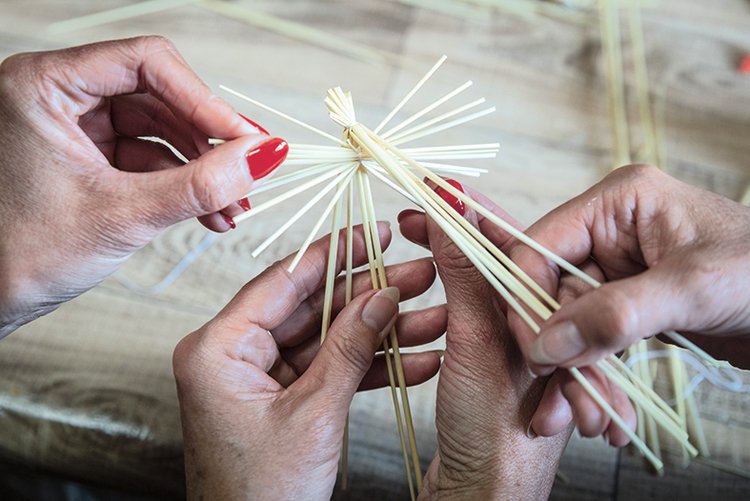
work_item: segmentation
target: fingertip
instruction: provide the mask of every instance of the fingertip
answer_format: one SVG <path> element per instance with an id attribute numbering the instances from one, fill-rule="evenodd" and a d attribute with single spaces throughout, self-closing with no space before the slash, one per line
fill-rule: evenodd
<path id="1" fill-rule="evenodd" d="M 224 214 L 218 212 L 202 216 L 197 218 L 200 223 L 209 230 L 218 233 L 224 233 L 232 229 L 231 224 L 227 220 Z"/>
<path id="2" fill-rule="evenodd" d="M 424 213 L 420 211 L 412 209 L 405 209 L 398 214 L 397 219 L 397 223 L 401 223 L 405 220 L 414 217 L 420 217 L 418 216 L 424 217 Z"/>
<path id="3" fill-rule="evenodd" d="M 529 357 L 534 364 L 541 365 L 553 365 L 558 366 L 575 359 L 580 359 L 588 348 L 586 341 L 581 334 L 575 322 L 568 320 L 549 325 L 543 325 L 539 336 L 533 343 L 529 352 Z"/>
<path id="4" fill-rule="evenodd" d="M 391 224 L 389 221 L 378 221 L 377 224 L 378 234 L 380 238 L 382 248 L 385 249 L 390 245 L 392 239 L 392 235 Z"/>
<path id="5" fill-rule="evenodd" d="M 537 436 L 546 437 L 556 436 L 567 428 L 573 420 L 573 413 L 570 404 L 564 399 L 555 399 L 554 405 L 545 406 L 544 411 L 541 407 L 535 412 L 529 425 Z"/>

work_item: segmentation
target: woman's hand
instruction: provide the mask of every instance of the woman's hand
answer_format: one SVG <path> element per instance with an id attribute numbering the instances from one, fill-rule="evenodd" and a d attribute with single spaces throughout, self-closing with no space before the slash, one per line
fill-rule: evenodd
<path id="1" fill-rule="evenodd" d="M 3 226 L 0 257 L 0 337 L 94 286 L 120 266 L 127 257 L 173 223 L 198 215 L 208 228 L 221 232 L 230 228 L 230 218 L 244 210 L 237 200 L 252 189 L 253 181 L 271 171 L 286 156 L 286 142 L 268 138 L 215 96 L 188 66 L 171 43 L 160 37 L 144 37 L 50 52 L 21 54 L 6 59 L 0 67 L 0 216 Z M 185 165 L 163 145 L 138 139 L 139 135 L 164 138 L 191 161 Z M 211 150 L 207 142 L 208 137 L 228 138 L 228 143 Z"/>
<path id="2" fill-rule="evenodd" d="M 446 293 L 448 313 L 445 358 L 440 372 L 437 393 L 436 421 L 438 433 L 438 451 L 425 477 L 425 484 L 419 499 L 443 498 L 466 499 L 546 499 L 552 486 L 559 459 L 567 442 L 568 433 L 556 437 L 531 439 L 527 434 L 527 427 L 544 388 L 544 381 L 532 377 L 508 328 L 502 304 L 496 293 L 469 261 L 435 223 L 420 212 L 409 210 L 399 215 L 400 229 L 406 238 L 432 251 Z M 501 249 L 508 250 L 513 239 L 468 208 L 465 216 Z M 487 199 L 465 187 L 470 196 L 506 219 L 511 219 Z"/>
<path id="3" fill-rule="evenodd" d="M 355 299 L 344 308 L 344 286 L 335 288 L 334 309 L 336 316 L 324 343 L 320 346 L 320 325 L 329 237 L 314 243 L 293 273 L 286 272 L 292 257 L 281 261 L 247 284 L 213 320 L 181 341 L 174 352 L 174 367 L 182 413 L 188 493 L 191 499 L 329 499 L 334 486 L 347 413 L 355 391 L 388 385 L 384 357 L 375 355 L 391 326 L 397 325 L 401 346 L 415 346 L 435 340 L 445 331 L 446 311 L 444 306 L 398 315 L 399 290 L 402 301 L 423 293 L 434 282 L 435 270 L 430 260 L 418 260 L 390 267 L 387 272 L 391 287 L 378 292 L 371 289 L 369 272 L 357 274 L 354 280 Z M 418 384 L 432 377 L 441 365 L 439 352 L 402 354 L 407 384 Z M 367 263 L 363 234 L 359 228 L 354 235 L 354 266 Z M 380 225 L 381 242 L 386 247 L 390 240 L 390 230 Z"/>
<path id="4" fill-rule="evenodd" d="M 750 302 L 750 209 L 727 199 L 683 183 L 650 166 L 630 166 L 618 170 L 584 193 L 545 216 L 528 230 L 527 235 L 575 265 L 593 267 L 598 279 L 608 282 L 598 289 L 582 288 L 580 282 L 565 274 L 555 265 L 524 245 L 518 243 L 511 251 L 511 257 L 547 290 L 556 293 L 576 282 L 579 292 L 563 301 L 563 307 L 544 324 L 539 338 L 519 324 L 514 330 L 533 370 L 539 374 L 548 374 L 556 367 L 586 366 L 608 355 L 622 350 L 642 339 L 666 330 L 680 330 L 710 353 L 739 367 L 750 368 L 750 310 L 747 306 Z M 606 420 L 602 412 L 572 379 L 558 371 L 554 377 L 573 406 L 577 420 L 592 423 L 588 435 L 600 433 Z M 546 397 L 533 421 L 533 430 L 542 435 L 556 434 L 566 424 L 565 402 Z"/>

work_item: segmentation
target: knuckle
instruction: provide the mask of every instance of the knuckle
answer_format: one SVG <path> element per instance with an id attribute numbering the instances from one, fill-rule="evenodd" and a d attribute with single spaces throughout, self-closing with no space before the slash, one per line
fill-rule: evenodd
<path id="1" fill-rule="evenodd" d="M 174 349 L 172 358 L 173 372 L 176 380 L 178 384 L 188 381 L 192 378 L 194 365 L 193 361 L 195 357 L 197 332 L 193 332 L 179 341 Z"/>
<path id="2" fill-rule="evenodd" d="M 665 174 L 658 167 L 648 164 L 630 164 L 617 169 L 608 177 L 633 185 L 644 184 L 642 183 L 650 184 L 656 182 L 664 178 Z"/>
<path id="3" fill-rule="evenodd" d="M 177 53 L 176 47 L 172 41 L 166 37 L 161 35 L 145 35 L 135 39 L 136 43 L 140 43 L 148 50 L 158 50 Z"/>
<path id="4" fill-rule="evenodd" d="M 441 234 L 440 241 L 431 244 L 433 250 L 435 261 L 442 274 L 451 276 L 451 278 L 458 279 L 462 281 L 475 281 L 479 274 L 474 265 L 466 255 L 449 239 Z"/>
<path id="5" fill-rule="evenodd" d="M 7 58 L 0 63 L 0 93 L 5 96 L 14 95 L 23 89 L 19 87 L 24 87 L 31 83 L 27 77 L 33 69 L 32 67 L 36 65 L 35 61 L 31 54 L 25 53 L 13 55 Z"/>
<path id="6" fill-rule="evenodd" d="M 590 341 L 594 348 L 608 349 L 619 346 L 622 339 L 635 340 L 639 333 L 635 331 L 638 321 L 638 312 L 630 300 L 615 288 L 603 287 L 600 291 L 596 314 L 602 319 L 601 328 L 594 332 L 590 333 Z"/>
<path id="7" fill-rule="evenodd" d="M 228 187 L 230 184 L 228 177 L 219 169 L 195 168 L 191 179 L 191 193 L 195 208 L 204 214 L 208 214 L 219 211 L 228 204 L 224 202 L 228 199 Z"/>
<path id="8" fill-rule="evenodd" d="M 0 77 L 3 81 L 12 80 L 20 74 L 25 66 L 24 60 L 28 58 L 26 54 L 16 54 L 8 57 L 0 63 Z"/>
<path id="9" fill-rule="evenodd" d="M 335 358 L 343 361 L 349 366 L 364 370 L 368 368 L 372 362 L 373 354 L 368 352 L 365 348 L 364 343 L 361 339 L 361 333 L 346 332 L 342 335 L 331 337 L 333 354 Z"/>

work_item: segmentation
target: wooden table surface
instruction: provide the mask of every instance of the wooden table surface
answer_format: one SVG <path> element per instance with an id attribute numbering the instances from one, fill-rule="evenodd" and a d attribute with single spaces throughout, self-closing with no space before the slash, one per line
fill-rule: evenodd
<path id="1" fill-rule="evenodd" d="M 88 1 L 0 0 L 0 58 L 21 51 L 50 49 L 142 34 L 161 34 L 171 39 L 198 73 L 212 86 L 224 83 L 329 131 L 335 131 L 321 101 L 326 89 L 337 84 L 352 91 L 360 120 L 370 124 L 385 114 L 443 52 L 450 60 L 405 112 L 412 112 L 469 78 L 475 82 L 469 96 L 485 96 L 498 112 L 464 127 L 447 132 L 430 144 L 500 142 L 498 159 L 481 163 L 491 171 L 481 179 L 481 188 L 526 224 L 600 179 L 610 169 L 611 141 L 597 22 L 578 24 L 542 17 L 525 18 L 498 11 L 472 21 L 390 1 L 238 1 L 234 3 L 303 23 L 335 35 L 405 57 L 410 63 L 389 65 L 364 62 L 229 19 L 194 5 L 53 37 L 44 30 L 48 23 L 133 2 L 124 0 Z M 294 226 L 286 238 L 256 260 L 249 255 L 254 247 L 292 212 L 295 203 L 222 237 L 168 289 L 155 297 L 135 294 L 113 278 L 58 311 L 22 329 L 0 343 L 0 447 L 1 457 L 77 478 L 152 493 L 179 495 L 182 489 L 181 436 L 170 354 L 177 340 L 209 319 L 243 284 L 275 260 L 299 247 L 313 217 Z M 750 179 L 750 77 L 735 71 L 740 58 L 750 51 L 750 3 L 744 0 L 662 0 L 643 11 L 652 88 L 659 97 L 667 156 L 663 168 L 675 177 L 737 199 Z M 750 495 L 750 481 L 696 462 L 683 471 L 673 459 L 664 478 L 651 477 L 640 458 L 606 447 L 601 440 L 573 439 L 560 467 L 567 482 L 558 481 L 551 496 L 556 499 L 744 499 Z M 352 411 L 351 491 L 335 496 L 354 499 L 405 498 L 403 468 L 388 395 L 379 391 L 357 396 Z M 714 459 L 750 469 L 750 399 L 703 383 L 698 399 Z M 118 275 L 143 286 L 155 283 L 206 234 L 196 221 L 175 226 L 137 254 Z M 427 464 L 434 451 L 434 380 L 411 391 L 423 463 Z M 232 100 L 272 132 L 294 141 L 315 140 L 309 133 Z M 392 220 L 404 204 L 395 194 L 378 191 L 379 217 Z M 425 254 L 397 237 L 386 258 L 393 263 Z M 443 300 L 439 285 L 410 305 L 417 307 Z"/>

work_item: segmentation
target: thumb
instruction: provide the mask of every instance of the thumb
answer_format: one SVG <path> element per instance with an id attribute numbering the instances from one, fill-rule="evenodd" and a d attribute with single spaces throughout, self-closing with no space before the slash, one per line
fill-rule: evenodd
<path id="1" fill-rule="evenodd" d="M 361 382 L 370 367 L 376 352 L 398 317 L 399 290 L 393 286 L 377 291 L 370 291 L 359 296 L 340 312 L 331 326 L 327 336 L 315 358 L 307 370 L 295 384 L 304 387 L 303 393 L 320 393 L 331 399 L 349 404 Z"/>
<path id="2" fill-rule="evenodd" d="M 681 292 L 686 288 L 677 281 L 680 272 L 671 271 L 669 266 L 657 266 L 635 276 L 607 283 L 601 287 L 585 294 L 565 305 L 543 325 L 539 336 L 531 346 L 529 357 L 534 364 L 545 366 L 577 367 L 589 365 L 610 354 L 622 351 L 642 339 L 666 330 L 680 328 L 684 319 L 689 313 L 692 301 Z"/>
<path id="3" fill-rule="evenodd" d="M 496 333 L 494 329 L 500 321 L 494 300 L 495 292 L 482 274 L 436 221 L 428 217 L 426 223 L 426 230 L 428 242 L 444 287 L 448 311 L 448 325 L 446 341 L 450 352 L 453 341 L 471 339 L 471 343 L 465 343 L 464 347 L 473 347 L 471 355 L 487 356 L 487 343 L 495 343 Z M 477 214 L 472 208 L 466 208 L 460 211 L 471 225 L 478 227 Z M 456 198 L 439 188 L 435 191 L 449 203 Z M 436 186 L 430 182 L 428 186 Z"/>
<path id="4" fill-rule="evenodd" d="M 134 217 L 147 224 L 162 228 L 187 219 L 217 212 L 243 197 L 252 190 L 254 182 L 268 175 L 284 161 L 288 152 L 288 144 L 283 139 L 257 135 L 250 135 L 231 140 L 211 150 L 183 166 L 144 174 L 134 174 L 132 199 L 139 203 L 130 204 L 137 212 Z"/>

